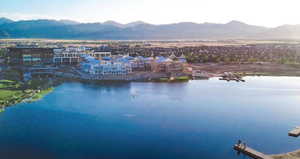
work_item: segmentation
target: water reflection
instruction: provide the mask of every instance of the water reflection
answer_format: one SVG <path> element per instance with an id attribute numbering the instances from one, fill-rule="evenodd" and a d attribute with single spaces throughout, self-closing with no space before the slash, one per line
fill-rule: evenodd
<path id="1" fill-rule="evenodd" d="M 205 81 L 191 81 L 187 83 L 145 83 L 139 82 L 120 84 L 100 84 L 66 83 L 56 88 L 54 92 L 50 94 L 40 101 L 28 104 L 23 104 L 7 109 L 0 117 L 0 154 L 5 158 L 29 158 L 33 159 L 50 158 L 66 159 L 70 158 L 81 159 L 86 158 L 90 159 L 107 158 L 117 159 L 122 158 L 138 159 L 143 158 L 161 158 L 214 159 L 225 158 L 238 159 L 244 156 L 237 156 L 231 147 L 239 138 L 253 147 L 265 153 L 279 153 L 299 149 L 299 141 L 287 136 L 287 131 L 300 123 L 299 112 L 300 78 L 288 77 L 247 77 L 245 83 L 219 81 L 217 78 Z"/>

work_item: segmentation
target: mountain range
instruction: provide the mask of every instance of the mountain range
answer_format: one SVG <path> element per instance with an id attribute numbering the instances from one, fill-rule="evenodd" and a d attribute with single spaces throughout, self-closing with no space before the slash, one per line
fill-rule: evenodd
<path id="1" fill-rule="evenodd" d="M 0 18 L 0 38 L 38 38 L 61 39 L 80 39 L 99 40 L 103 39 L 110 40 L 156 40 L 179 39 L 185 40 L 189 39 L 210 40 L 243 39 L 300 39 L 300 25 L 284 25 L 273 28 L 251 25 L 237 21 L 232 21 L 226 24 L 208 23 L 201 23 L 185 22 L 169 24 L 157 25 L 146 23 L 142 21 L 138 21 L 126 24 L 122 24 L 114 21 L 107 21 L 103 23 L 84 23 L 68 20 L 51 20 L 47 19 L 14 21 L 6 18 Z"/>

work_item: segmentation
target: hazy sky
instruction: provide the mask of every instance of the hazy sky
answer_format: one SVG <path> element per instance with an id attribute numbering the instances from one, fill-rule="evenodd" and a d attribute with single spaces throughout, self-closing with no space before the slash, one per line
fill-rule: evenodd
<path id="1" fill-rule="evenodd" d="M 200 23 L 205 22 L 226 23 L 232 20 L 237 20 L 245 22 L 249 24 L 260 25 L 271 27 L 278 26 L 284 24 L 300 24 L 300 0 L 1 0 L 0 9 L 0 17 L 8 17 L 16 20 L 25 19 L 38 19 L 42 18 L 61 19 L 68 19 L 83 22 L 103 22 L 107 20 L 112 20 L 124 23 L 140 20 L 150 23 L 157 24 L 161 24 L 181 22 L 195 22 Z"/>

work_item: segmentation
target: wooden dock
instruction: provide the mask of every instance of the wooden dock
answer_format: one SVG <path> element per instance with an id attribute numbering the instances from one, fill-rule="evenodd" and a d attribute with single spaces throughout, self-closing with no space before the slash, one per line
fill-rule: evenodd
<path id="1" fill-rule="evenodd" d="M 269 156 L 255 150 L 249 147 L 248 146 L 244 147 L 240 144 L 241 145 L 236 144 L 235 146 L 234 144 L 234 149 L 237 151 L 249 156 L 250 157 L 256 159 L 274 159 Z"/>
<path id="2" fill-rule="evenodd" d="M 296 128 L 290 131 L 289 131 L 288 135 L 291 136 L 296 137 L 300 136 L 300 127 L 296 127 Z"/>

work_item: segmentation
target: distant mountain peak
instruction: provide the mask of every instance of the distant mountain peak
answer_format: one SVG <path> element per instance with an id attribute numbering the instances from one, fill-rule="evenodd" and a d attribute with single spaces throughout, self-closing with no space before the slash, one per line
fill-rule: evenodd
<path id="1" fill-rule="evenodd" d="M 197 25 L 199 23 L 191 22 L 180 22 L 175 24 L 192 24 L 193 26 L 193 24 Z"/>
<path id="2" fill-rule="evenodd" d="M 185 22 L 169 24 L 154 25 L 141 21 L 137 21 L 126 24 L 122 24 L 114 21 L 107 21 L 103 23 L 83 23 L 67 20 L 57 20 L 45 19 L 25 20 L 15 21 L 5 18 L 0 18 L 0 38 L 6 37 L 15 38 L 36 38 L 83 39 L 130 39 L 161 39 L 159 40 L 168 39 L 210 39 L 217 40 L 215 39 L 255 38 L 259 39 L 272 38 L 276 39 L 285 38 L 294 38 L 292 39 L 300 38 L 300 25 L 285 25 L 275 28 L 270 28 L 246 24 L 242 22 L 234 20 L 225 24 L 215 23 L 201 23 Z"/>
<path id="3" fill-rule="evenodd" d="M 0 17 L 0 20 L 7 20 L 12 21 L 12 20 L 4 17 Z"/>
<path id="4" fill-rule="evenodd" d="M 125 24 L 122 24 L 115 21 L 109 20 L 104 22 L 101 24 L 108 25 L 109 25 L 122 28 L 133 27 L 144 24 L 148 24 L 142 21 L 136 21 Z"/>
<path id="5" fill-rule="evenodd" d="M 146 23 L 146 22 L 139 20 L 137 21 L 130 22 L 133 23 Z M 130 24 L 129 22 L 128 24 Z"/>
<path id="6" fill-rule="evenodd" d="M 73 25 L 80 24 L 80 22 L 70 20 L 64 19 L 58 21 L 68 25 Z"/>
<path id="7" fill-rule="evenodd" d="M 11 23 L 15 21 L 12 20 L 4 17 L 0 17 L 0 25 L 3 24 L 7 23 Z"/>
<path id="8" fill-rule="evenodd" d="M 133 22 L 127 23 L 126 26 L 129 27 L 135 26 L 143 24 L 148 24 L 146 22 L 140 21 L 135 21 Z"/>
<path id="9" fill-rule="evenodd" d="M 226 24 L 229 25 L 247 25 L 247 24 L 240 21 L 234 20 L 231 21 Z"/>
<path id="10" fill-rule="evenodd" d="M 117 27 L 123 27 L 123 24 L 117 22 L 115 21 L 109 20 L 104 22 L 101 24 L 108 25 L 109 25 Z"/>

